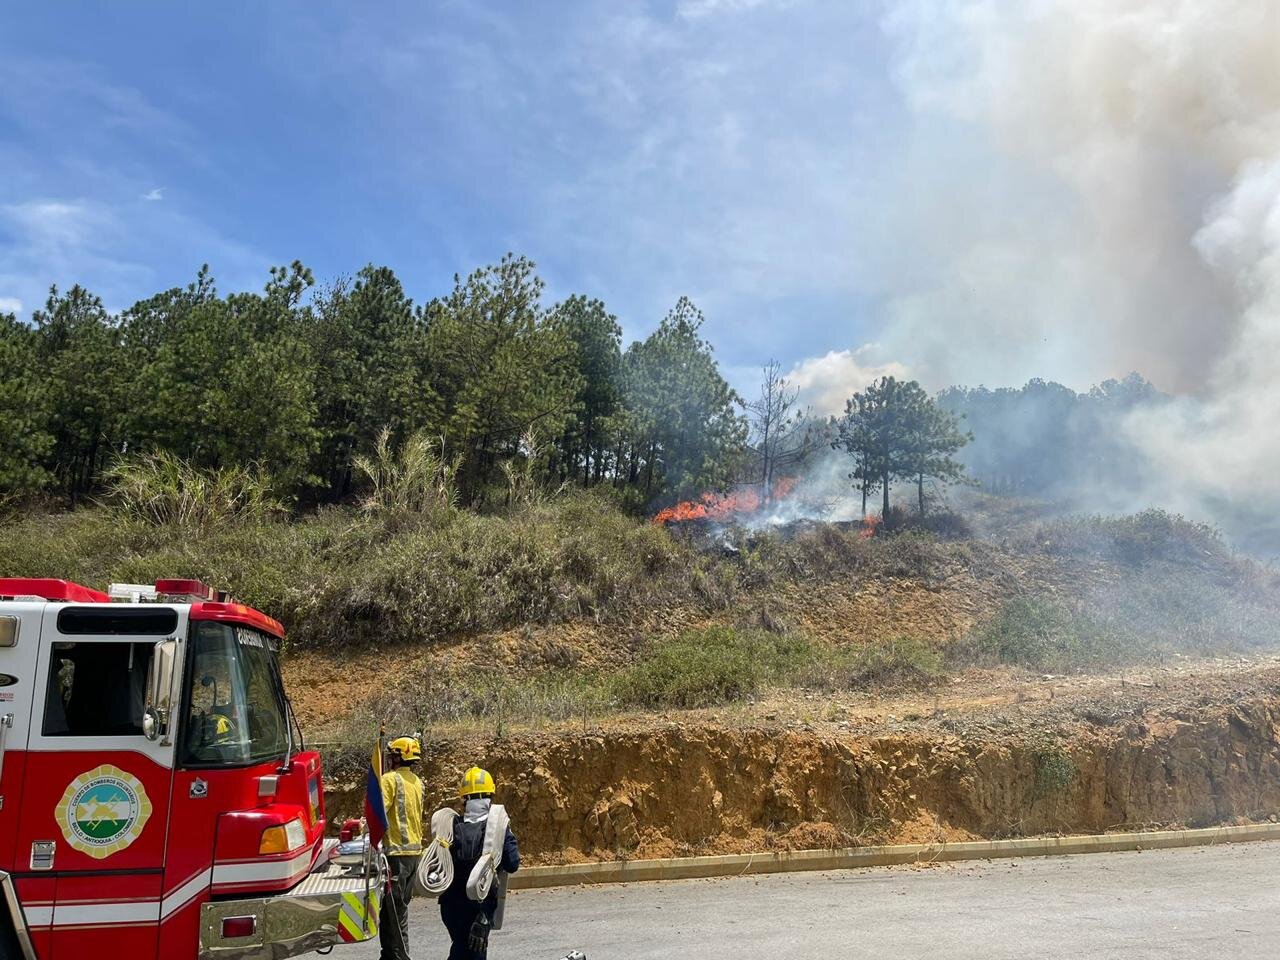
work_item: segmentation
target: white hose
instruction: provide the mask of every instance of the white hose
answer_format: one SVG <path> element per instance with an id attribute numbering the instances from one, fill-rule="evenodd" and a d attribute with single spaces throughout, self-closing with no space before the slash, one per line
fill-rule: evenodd
<path id="1" fill-rule="evenodd" d="M 419 862 L 417 877 L 418 887 L 428 895 L 438 896 L 449 888 L 454 878 L 454 865 L 450 850 L 454 837 L 454 823 L 457 815 L 453 809 L 445 807 L 435 812 L 430 819 L 433 839 Z"/>
<path id="2" fill-rule="evenodd" d="M 468 878 L 466 889 L 468 898 L 477 903 L 486 900 L 496 880 L 501 860 L 505 837 L 509 823 L 509 818 L 503 806 L 494 804 L 490 809 L 487 820 L 482 854 Z"/>

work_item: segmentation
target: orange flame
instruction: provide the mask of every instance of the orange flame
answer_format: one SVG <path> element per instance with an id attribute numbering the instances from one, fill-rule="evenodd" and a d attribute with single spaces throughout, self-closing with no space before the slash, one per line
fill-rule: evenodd
<path id="1" fill-rule="evenodd" d="M 796 478 L 783 478 L 774 482 L 770 495 L 766 497 L 758 487 L 753 486 L 725 494 L 704 493 L 695 501 L 684 501 L 659 511 L 653 519 L 653 523 L 660 525 L 693 520 L 706 520 L 714 522 L 724 522 L 739 516 L 750 515 L 787 496 L 794 488 L 797 482 Z"/>
<path id="2" fill-rule="evenodd" d="M 879 515 L 871 514 L 863 518 L 861 528 L 859 531 L 859 537 L 863 539 L 870 539 L 875 536 L 883 518 Z"/>

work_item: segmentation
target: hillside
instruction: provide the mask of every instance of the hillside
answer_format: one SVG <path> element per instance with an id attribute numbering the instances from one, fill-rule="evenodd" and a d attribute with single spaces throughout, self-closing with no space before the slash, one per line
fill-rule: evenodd
<path id="1" fill-rule="evenodd" d="M 674 729 L 722 746 L 749 739 L 826 742 L 831 738 L 919 736 L 934 745 L 961 731 L 991 747 L 1012 742 L 1069 743 L 1097 717 L 1140 717 L 1156 707 L 1150 695 L 1117 707 L 1116 692 L 1164 691 L 1159 709 L 1177 711 L 1274 694 L 1280 577 L 1229 548 L 1212 530 L 1164 513 L 1046 519 L 1031 505 L 981 500 L 967 516 L 933 524 L 950 537 L 920 530 L 870 536 L 858 525 L 804 523 L 762 532 L 720 527 L 672 530 L 626 516 L 603 496 L 573 495 L 488 517 L 462 511 L 376 517 L 336 507 L 300 519 L 224 522 L 193 530 L 150 524 L 103 507 L 13 518 L 2 527 L 0 570 L 9 575 L 60 575 L 96 584 L 181 575 L 232 585 L 242 598 L 283 619 L 290 633 L 285 669 L 294 703 L 310 739 L 320 744 L 337 785 L 354 779 L 379 722 L 424 733 L 443 782 L 463 752 L 486 758 L 528 788 L 532 758 L 605 750 L 603 766 L 621 783 L 649 782 L 658 772 L 631 766 L 629 743 Z M 683 827 L 649 821 L 654 838 L 686 837 L 682 850 L 779 843 L 764 812 L 734 843 L 726 823 L 695 842 Z M 869 829 L 881 839 L 908 835 L 918 812 Z M 860 835 L 847 824 L 832 832 L 806 828 L 806 843 Z M 607 842 L 575 840 L 577 855 L 600 856 Z M 548 836 L 539 856 L 560 856 L 554 836 Z M 982 824 L 955 820 L 956 830 L 985 830 Z M 645 817 L 660 819 L 671 812 L 659 803 Z"/>
<path id="2" fill-rule="evenodd" d="M 337 662 L 322 652 L 297 652 L 287 668 L 300 705 L 330 762 L 334 812 L 358 812 L 364 747 L 376 720 L 422 731 L 432 799 L 448 803 L 455 771 L 481 758 L 496 771 L 508 802 L 523 812 L 523 843 L 534 862 L 665 856 L 1235 823 L 1279 815 L 1280 658 L 1276 657 L 1280 585 L 1270 571 L 1232 552 L 1210 531 L 1165 514 L 1039 521 L 989 507 L 969 520 L 987 534 L 947 540 L 923 532 L 865 538 L 857 528 L 813 524 L 764 536 L 714 529 L 676 535 L 672 562 L 692 571 L 689 579 L 642 578 L 628 601 L 604 614 L 398 645 Z M 690 582 L 720 584 L 719 592 L 690 588 Z"/>

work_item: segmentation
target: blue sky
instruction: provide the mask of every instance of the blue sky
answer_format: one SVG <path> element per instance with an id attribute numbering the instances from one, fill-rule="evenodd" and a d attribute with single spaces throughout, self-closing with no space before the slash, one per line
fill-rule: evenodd
<path id="1" fill-rule="evenodd" d="M 0 9 L 0 307 L 29 318 L 51 284 L 84 283 L 117 310 L 157 290 L 186 283 L 207 260 L 223 290 L 261 288 L 270 265 L 300 259 L 327 280 L 372 263 L 392 266 L 419 301 L 447 291 L 453 277 L 514 251 L 536 259 L 552 300 L 577 292 L 603 298 L 632 339 L 646 334 L 681 295 L 690 295 L 708 316 L 706 331 L 731 382 L 750 393 L 765 360 L 780 359 L 808 400 L 827 413 L 880 372 L 916 376 L 931 390 L 953 383 L 1010 385 L 1037 375 L 1079 388 L 1138 369 L 1166 390 L 1203 394 L 1240 327 L 1240 284 L 1205 241 L 1216 210 L 1272 151 L 1280 93 L 1273 79 L 1275 5 L 1269 0 L 1025 0 L 562 0 L 558 2 L 205 3 L 67 2 Z"/>
<path id="2" fill-rule="evenodd" d="M 10 4 L 0 16 L 0 303 L 29 317 L 50 284 L 84 283 L 118 309 L 158 289 L 185 283 L 207 259 L 223 289 L 261 287 L 269 265 L 301 258 L 321 279 L 350 273 L 369 262 L 393 266 L 416 299 L 444 292 L 453 276 L 514 250 L 536 259 L 553 298 L 577 291 L 601 297 L 621 319 L 628 337 L 643 336 L 682 293 L 700 303 L 721 362 L 746 386 L 761 362 L 773 356 L 786 363 L 859 346 L 874 336 L 876 293 L 858 279 L 858 195 L 875 193 L 886 149 L 904 121 L 876 5 L 734 0 L 601 3 L 164 4 Z"/>
<path id="3" fill-rule="evenodd" d="M 368 263 L 391 265 L 419 301 L 447 291 L 453 277 L 514 251 L 536 259 L 552 300 L 577 292 L 602 298 L 636 339 L 686 293 L 703 308 L 722 368 L 744 393 L 753 393 L 760 364 L 776 357 L 819 412 L 834 412 L 875 374 L 916 376 L 930 390 L 953 383 L 1015 385 L 1040 376 L 1079 388 L 1136 370 L 1187 402 L 1161 408 L 1163 420 L 1124 424 L 1171 487 L 1146 498 L 1207 518 L 1222 501 L 1280 502 L 1275 357 L 1280 354 L 1280 76 L 1275 69 L 1280 10 L 1274 0 L 606 0 L 379 2 L 62 2 L 0 7 L 0 307 L 28 318 L 51 284 L 85 283 L 115 309 L 190 279 L 207 260 L 223 290 L 261 288 L 270 265 L 301 259 L 322 279 L 352 273 Z"/>

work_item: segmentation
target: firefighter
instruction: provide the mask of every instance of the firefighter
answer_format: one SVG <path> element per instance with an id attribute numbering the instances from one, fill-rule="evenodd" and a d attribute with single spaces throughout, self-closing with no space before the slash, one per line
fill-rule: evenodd
<path id="1" fill-rule="evenodd" d="M 380 930 L 381 960 L 409 960 L 408 943 L 408 909 L 413 894 L 416 871 L 423 849 L 424 785 L 413 769 L 421 757 L 421 749 L 416 738 L 404 736 L 393 740 L 387 745 L 391 769 L 382 774 L 381 787 L 387 816 L 388 828 L 382 844 L 390 869 L 389 889 L 383 899 L 379 921 Z"/>
<path id="2" fill-rule="evenodd" d="M 477 902 L 468 896 L 468 882 L 476 865 L 485 854 L 486 836 L 495 832 L 489 829 L 489 815 L 495 788 L 494 778 L 480 767 L 472 767 L 464 775 L 459 788 L 459 797 L 464 801 L 464 813 L 455 816 L 452 842 L 449 848 L 454 867 L 452 884 L 439 897 L 441 916 L 451 939 L 450 960 L 485 960 L 489 933 L 498 907 L 498 884 L 494 884 L 487 897 Z M 488 836 L 488 842 L 499 871 L 510 874 L 519 870 L 520 858 L 516 837 L 507 825 L 502 837 Z"/>

